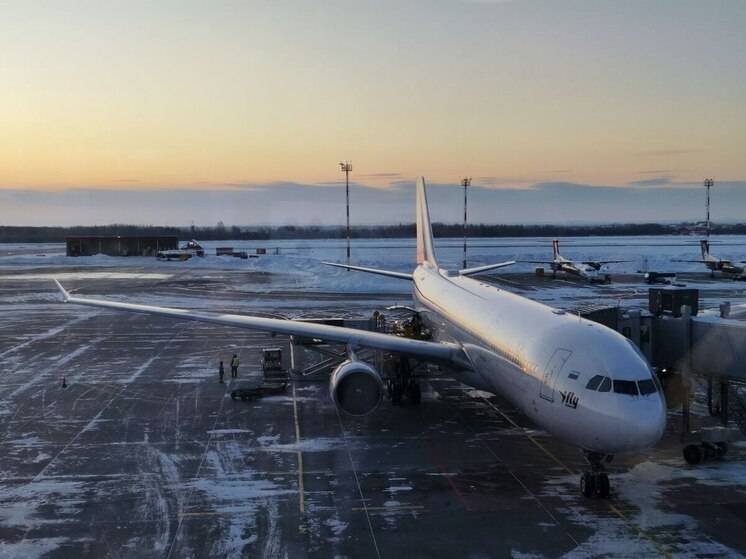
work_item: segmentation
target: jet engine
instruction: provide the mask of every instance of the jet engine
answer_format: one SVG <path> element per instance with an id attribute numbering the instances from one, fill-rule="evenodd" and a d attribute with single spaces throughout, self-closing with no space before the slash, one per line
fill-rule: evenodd
<path id="1" fill-rule="evenodd" d="M 346 360 L 337 367 L 330 376 L 330 394 L 337 407 L 349 415 L 362 416 L 372 413 L 382 401 L 384 393 L 384 385 L 381 377 L 377 371 L 365 362 L 354 360 Z"/>

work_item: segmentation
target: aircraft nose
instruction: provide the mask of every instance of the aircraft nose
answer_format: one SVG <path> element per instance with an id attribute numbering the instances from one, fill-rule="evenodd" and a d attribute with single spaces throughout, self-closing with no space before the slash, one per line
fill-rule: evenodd
<path id="1" fill-rule="evenodd" d="M 643 398 L 637 407 L 636 405 L 635 413 L 627 417 L 625 423 L 626 429 L 630 435 L 630 441 L 634 447 L 639 450 L 649 448 L 657 444 L 665 431 L 666 423 L 666 408 L 665 403 L 659 395 L 657 397 Z"/>

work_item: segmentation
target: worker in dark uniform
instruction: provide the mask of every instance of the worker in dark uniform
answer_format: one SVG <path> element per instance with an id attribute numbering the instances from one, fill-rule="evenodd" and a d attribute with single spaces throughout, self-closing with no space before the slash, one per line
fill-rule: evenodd
<path id="1" fill-rule="evenodd" d="M 238 369 L 240 362 L 238 357 L 237 354 L 234 354 L 231 361 L 231 372 L 232 378 L 237 378 L 238 376 Z"/>
<path id="2" fill-rule="evenodd" d="M 223 361 L 220 361 L 219 366 L 219 381 L 220 383 L 224 383 L 224 368 Z"/>

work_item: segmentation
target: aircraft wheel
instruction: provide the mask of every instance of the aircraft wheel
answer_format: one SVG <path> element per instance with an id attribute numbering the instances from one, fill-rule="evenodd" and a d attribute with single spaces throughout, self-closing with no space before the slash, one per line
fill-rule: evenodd
<path id="1" fill-rule="evenodd" d="M 608 498 L 610 494 L 610 484 L 608 476 L 606 473 L 599 473 L 596 479 L 596 487 L 597 495 L 602 498 Z"/>
<path id="2" fill-rule="evenodd" d="M 415 405 L 419 405 L 421 402 L 421 389 L 419 383 L 412 381 L 408 387 L 408 397 L 411 404 Z"/>
<path id="3" fill-rule="evenodd" d="M 683 455 L 686 462 L 690 465 L 697 465 L 701 463 L 703 459 L 703 453 L 702 448 L 698 445 L 690 444 L 685 446 L 683 450 Z"/>
<path id="4" fill-rule="evenodd" d="M 580 482 L 580 490 L 584 497 L 589 498 L 593 497 L 595 493 L 595 489 L 594 476 L 590 472 L 586 472 L 581 475 Z"/>

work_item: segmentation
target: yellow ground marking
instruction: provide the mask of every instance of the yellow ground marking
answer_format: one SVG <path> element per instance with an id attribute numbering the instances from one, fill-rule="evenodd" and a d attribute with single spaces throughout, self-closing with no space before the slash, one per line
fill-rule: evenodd
<path id="1" fill-rule="evenodd" d="M 297 454 L 298 466 L 298 480 L 299 502 L 299 509 L 301 513 L 305 513 L 304 490 L 303 457 L 300 447 L 300 434 L 298 410 L 295 383 L 292 383 L 293 408 L 295 429 L 296 443 L 298 446 Z"/>

